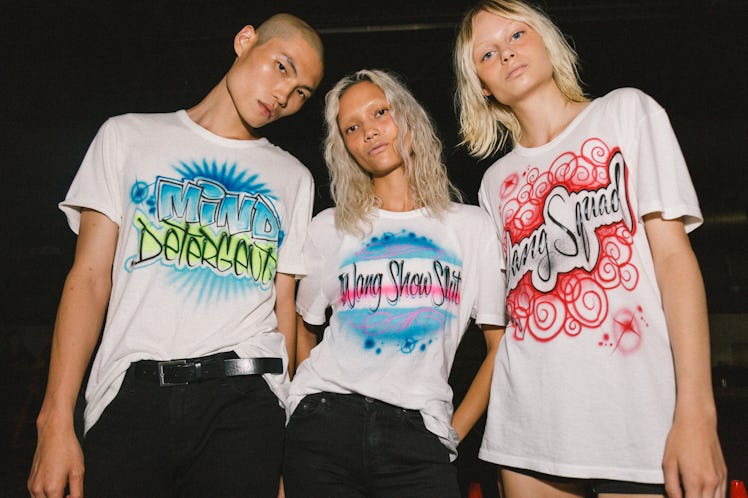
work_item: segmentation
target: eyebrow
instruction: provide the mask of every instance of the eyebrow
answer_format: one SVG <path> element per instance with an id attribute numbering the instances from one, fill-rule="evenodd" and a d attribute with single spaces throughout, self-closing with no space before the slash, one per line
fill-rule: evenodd
<path id="1" fill-rule="evenodd" d="M 292 58 L 287 54 L 281 51 L 281 54 L 291 68 L 294 75 L 294 77 L 298 77 L 298 72 L 295 64 Z M 314 93 L 314 88 L 307 85 L 300 85 L 300 88 L 307 90 L 310 94 Z"/>

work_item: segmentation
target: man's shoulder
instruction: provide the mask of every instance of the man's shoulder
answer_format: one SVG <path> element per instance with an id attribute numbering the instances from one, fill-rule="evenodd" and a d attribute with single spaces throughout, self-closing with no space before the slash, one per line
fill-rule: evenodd
<path id="1" fill-rule="evenodd" d="M 156 129 L 169 127 L 178 124 L 177 112 L 170 112 L 168 113 L 129 113 L 113 116 L 107 119 L 102 126 L 104 130 L 108 129 L 115 130 L 120 133 L 143 133 L 150 134 L 154 133 Z"/>
<path id="2" fill-rule="evenodd" d="M 281 147 L 265 139 L 263 148 L 270 154 L 275 155 L 274 163 L 270 167 L 283 169 L 284 174 L 294 175 L 305 179 L 312 180 L 312 175 L 308 169 L 298 158 L 288 151 Z"/>
<path id="3" fill-rule="evenodd" d="M 124 125 L 130 125 L 165 124 L 176 122 L 178 118 L 178 112 L 164 112 L 162 113 L 127 113 L 113 116 L 108 119 L 109 122 Z"/>

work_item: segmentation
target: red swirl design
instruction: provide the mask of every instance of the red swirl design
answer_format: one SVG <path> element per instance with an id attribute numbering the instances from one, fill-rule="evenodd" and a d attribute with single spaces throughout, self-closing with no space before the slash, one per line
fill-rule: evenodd
<path id="1" fill-rule="evenodd" d="M 576 270 L 559 279 L 556 289 L 560 292 L 569 314 L 582 325 L 589 327 L 595 327 L 600 325 L 606 317 L 608 308 L 608 300 L 604 289 L 593 279 L 582 270 Z"/>
<path id="2" fill-rule="evenodd" d="M 561 332 L 566 321 L 566 309 L 563 301 L 556 295 L 550 293 L 538 296 L 533 300 L 531 313 L 528 317 L 528 330 L 538 341 L 548 341 L 554 338 Z"/>
<path id="3" fill-rule="evenodd" d="M 540 342 L 550 341 L 562 332 L 569 336 L 576 336 L 586 328 L 599 327 L 609 314 L 608 292 L 619 287 L 631 290 L 635 288 L 639 277 L 637 268 L 631 263 L 633 235 L 622 221 L 597 228 L 595 232 L 599 242 L 600 252 L 598 260 L 591 272 L 577 268 L 565 274 L 559 274 L 555 288 L 551 292 L 543 293 L 532 287 L 530 271 L 524 275 L 507 297 L 507 311 L 515 327 L 514 338 L 523 341 L 527 333 Z M 605 187 L 610 183 L 608 164 L 612 151 L 602 140 L 594 138 L 583 143 L 579 154 L 567 152 L 557 157 L 550 166 L 548 172 L 542 172 L 533 166 L 523 175 L 514 174 L 507 178 L 501 186 L 502 218 L 513 245 L 521 241 L 544 223 L 543 208 L 549 192 L 558 185 L 564 186 L 569 192 L 590 191 Z M 619 347 L 624 352 L 629 351 L 629 337 Z"/>

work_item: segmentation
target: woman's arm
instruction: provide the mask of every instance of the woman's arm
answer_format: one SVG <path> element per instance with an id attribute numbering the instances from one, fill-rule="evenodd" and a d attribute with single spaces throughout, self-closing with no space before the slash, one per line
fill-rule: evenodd
<path id="1" fill-rule="evenodd" d="M 495 355 L 505 331 L 504 327 L 485 325 L 482 327 L 487 347 L 487 353 L 464 398 L 455 411 L 452 420 L 452 424 L 461 440 L 465 437 L 476 422 L 485 411 L 488 405 Z"/>
<path id="2" fill-rule="evenodd" d="M 725 497 L 727 471 L 717 435 L 717 418 L 711 383 L 709 336 L 705 293 L 701 273 L 681 220 L 663 220 L 660 213 L 645 216 L 644 225 L 648 237 L 668 328 L 674 361 L 676 381 L 676 403 L 674 419 L 666 444 L 663 466 L 667 493 L 670 498 L 697 496 Z"/>

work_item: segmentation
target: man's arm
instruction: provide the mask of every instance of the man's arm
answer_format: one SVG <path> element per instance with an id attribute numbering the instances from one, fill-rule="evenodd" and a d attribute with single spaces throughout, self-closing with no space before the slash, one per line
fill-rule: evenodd
<path id="1" fill-rule="evenodd" d="M 452 423 L 461 440 L 465 437 L 476 422 L 485 411 L 488 405 L 495 355 L 505 331 L 504 327 L 484 325 L 482 326 L 487 348 L 487 353 L 466 394 L 453 416 Z"/>
<path id="2" fill-rule="evenodd" d="M 725 495 L 727 473 L 717 434 L 716 412 L 711 383 L 709 336 L 705 293 L 700 270 L 681 220 L 662 220 L 660 213 L 645 216 L 644 223 L 652 254 L 658 286 L 660 290 L 673 353 L 676 381 L 676 403 L 674 419 L 666 444 L 663 466 L 667 493 L 670 498 L 697 496 L 721 497 Z"/>
<path id="3" fill-rule="evenodd" d="M 277 273 L 275 278 L 276 298 L 275 311 L 278 324 L 278 330 L 284 335 L 285 339 L 288 356 L 288 371 L 291 378 L 295 372 L 295 365 L 294 361 L 296 354 L 296 327 L 295 294 L 296 284 L 294 275 L 282 273 Z"/>
<path id="4" fill-rule="evenodd" d="M 81 217 L 74 262 L 65 282 L 53 334 L 48 383 L 42 407 L 37 420 L 38 441 L 28 482 L 28 489 L 33 497 L 62 497 L 67 484 L 72 498 L 83 496 L 83 453 L 73 430 L 73 414 L 77 397 L 85 372 L 98 339 L 111 291 L 111 273 L 119 226 L 104 215 L 96 211 L 84 210 Z"/>

